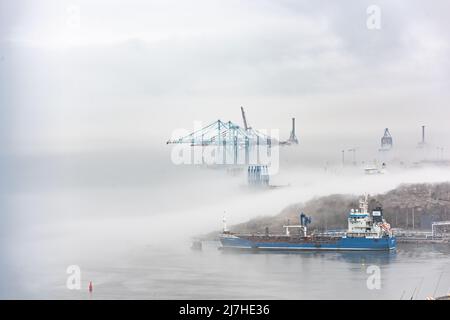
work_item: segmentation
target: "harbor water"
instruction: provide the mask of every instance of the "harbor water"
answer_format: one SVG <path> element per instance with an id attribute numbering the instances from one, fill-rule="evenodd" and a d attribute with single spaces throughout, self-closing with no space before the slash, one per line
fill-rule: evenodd
<path id="1" fill-rule="evenodd" d="M 78 168 L 83 164 L 81 159 L 75 165 L 74 176 L 56 179 L 53 173 L 35 185 L 22 184 L 2 193 L 3 218 L 0 249 L 1 253 L 0 295 L 5 298 L 110 299 L 369 299 L 423 299 L 433 294 L 442 295 L 448 292 L 450 285 L 450 250 L 448 245 L 429 245 L 399 244 L 395 252 L 374 252 L 228 253 L 217 250 L 218 242 L 203 243 L 201 251 L 191 250 L 192 240 L 195 236 L 221 230 L 224 214 L 232 231 L 233 225 L 261 215 L 275 215 L 291 204 L 332 193 L 373 194 L 384 192 L 404 182 L 450 181 L 450 172 L 445 169 L 429 169 L 393 172 L 388 175 L 375 177 L 349 173 L 331 173 L 320 168 L 283 171 L 272 180 L 291 186 L 272 190 L 248 190 L 245 186 L 245 178 L 231 177 L 221 170 L 201 170 L 196 168 L 172 167 L 170 176 L 163 175 L 157 167 L 146 169 L 147 161 L 133 164 L 138 172 L 146 172 L 130 178 L 130 173 L 115 177 L 116 172 L 121 173 L 121 165 L 115 165 L 115 172 L 103 171 L 100 160 L 88 174 Z M 69 288 L 68 283 L 74 266 L 80 269 L 80 289 Z M 33 177 L 42 172 L 50 172 L 48 161 L 41 161 L 37 172 L 18 171 Z M 52 170 L 66 170 L 69 165 L 52 166 Z M 92 293 L 87 289 L 91 280 L 93 285 Z M 24 162 L 23 168 L 30 167 Z"/>
<path id="2" fill-rule="evenodd" d="M 47 292 L 48 297 L 70 299 L 424 299 L 428 296 L 446 294 L 450 286 L 450 250 L 448 245 L 400 245 L 395 252 L 353 252 L 251 253 L 222 252 L 217 249 L 217 243 L 203 244 L 203 251 L 191 251 L 185 246 L 170 250 L 148 246 L 138 247 L 124 255 L 122 259 L 106 265 L 91 261 L 83 264 L 83 276 L 94 281 L 95 288 L 92 294 L 84 287 L 80 290 L 68 290 L 65 286 L 65 276 L 56 277 L 48 284 L 51 290 Z M 379 270 L 380 279 L 379 286 L 371 280 L 374 275 L 373 270 Z"/>

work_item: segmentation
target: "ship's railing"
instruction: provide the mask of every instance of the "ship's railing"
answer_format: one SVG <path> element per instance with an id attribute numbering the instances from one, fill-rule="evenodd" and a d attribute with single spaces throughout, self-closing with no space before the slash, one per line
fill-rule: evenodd
<path id="1" fill-rule="evenodd" d="M 395 228 L 394 230 L 393 228 L 393 232 L 396 236 L 403 237 L 409 238 L 407 237 L 416 238 L 432 238 L 432 232 L 427 231 L 413 230 L 409 230 L 399 229 Z"/>
<path id="2" fill-rule="evenodd" d="M 378 236 L 379 234 L 375 232 L 346 232 L 347 237 L 351 237 L 360 238 L 369 236 Z"/>
<path id="3" fill-rule="evenodd" d="M 314 233 L 314 235 L 325 236 L 344 236 L 346 233 L 347 232 L 342 230 L 336 231 L 332 230 L 334 231 L 327 231 L 318 233 Z"/>

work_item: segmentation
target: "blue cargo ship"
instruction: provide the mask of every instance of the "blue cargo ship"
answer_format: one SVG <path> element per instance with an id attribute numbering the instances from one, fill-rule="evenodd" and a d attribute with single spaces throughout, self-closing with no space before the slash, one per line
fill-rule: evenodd
<path id="1" fill-rule="evenodd" d="M 224 220 L 224 229 L 220 237 L 220 241 L 223 249 L 264 250 L 329 250 L 333 251 L 337 250 L 374 251 L 388 251 L 396 248 L 396 239 L 389 225 L 383 217 L 383 211 L 381 207 L 377 208 L 370 213 L 368 211 L 368 200 L 366 195 L 360 202 L 360 208 L 355 210 L 351 210 L 348 217 L 348 227 L 347 231 L 340 234 L 333 233 L 307 234 L 307 225 L 311 222 L 311 218 L 307 217 L 302 213 L 300 216 L 300 224 L 296 225 L 284 225 L 285 234 L 269 234 L 267 227 L 265 234 L 238 234 L 230 232 L 227 228 Z M 298 232 L 291 232 L 292 229 L 297 229 Z"/>

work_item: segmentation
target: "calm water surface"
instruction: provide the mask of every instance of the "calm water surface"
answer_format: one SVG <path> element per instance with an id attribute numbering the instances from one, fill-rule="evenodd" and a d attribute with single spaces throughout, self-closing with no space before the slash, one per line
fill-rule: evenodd
<path id="1" fill-rule="evenodd" d="M 150 246 L 137 248 L 120 261 L 111 265 L 84 264 L 84 275 L 95 280 L 95 288 L 92 295 L 85 290 L 75 291 L 67 290 L 63 282 L 49 293 L 51 297 L 82 299 L 271 299 L 412 299 L 422 299 L 433 294 L 445 294 L 450 286 L 450 249 L 448 245 L 402 245 L 393 253 L 345 253 L 337 252 L 273 253 L 246 253 L 224 252 L 217 250 L 217 243 L 212 242 L 205 245 L 202 251 L 191 251 L 188 243 L 182 243 L 178 249 L 164 249 Z M 380 267 L 381 288 L 369 290 L 367 286 L 368 267 L 373 265 Z"/>

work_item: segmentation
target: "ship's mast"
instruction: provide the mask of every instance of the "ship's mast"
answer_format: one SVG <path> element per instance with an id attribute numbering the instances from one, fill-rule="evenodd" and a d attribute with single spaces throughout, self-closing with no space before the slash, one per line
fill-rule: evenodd
<path id="1" fill-rule="evenodd" d="M 360 199 L 360 212 L 363 213 L 368 214 L 368 196 L 366 193 L 364 196 L 364 199 Z"/>
<path id="2" fill-rule="evenodd" d="M 224 215 L 223 217 L 223 221 L 222 219 L 223 225 L 223 233 L 229 232 L 228 231 L 226 222 L 226 218 Z"/>

